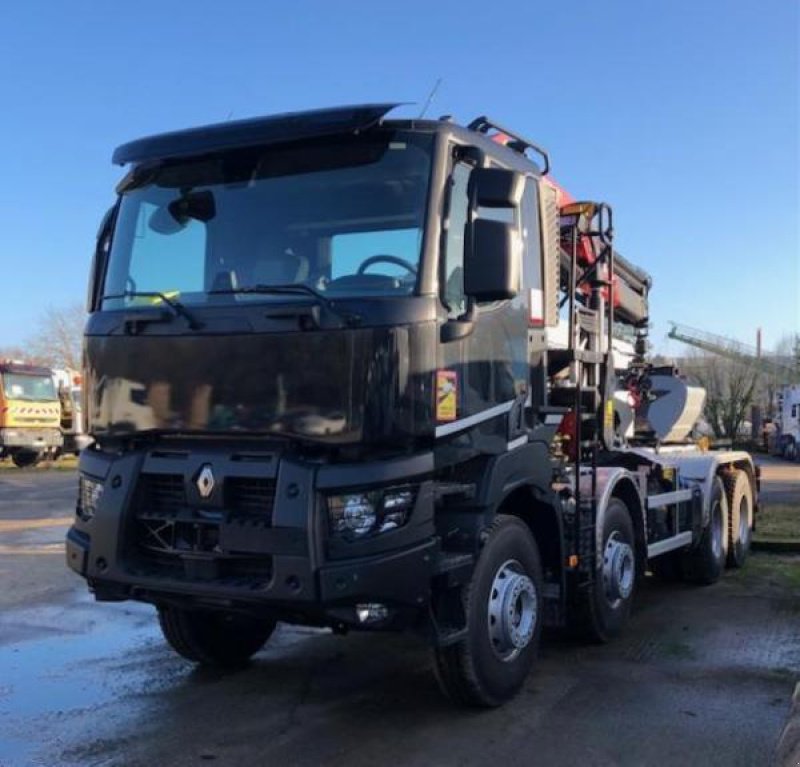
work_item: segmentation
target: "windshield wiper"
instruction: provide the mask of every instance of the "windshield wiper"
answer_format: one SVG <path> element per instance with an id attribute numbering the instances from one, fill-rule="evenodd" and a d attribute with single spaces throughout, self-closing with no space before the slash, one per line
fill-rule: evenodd
<path id="1" fill-rule="evenodd" d="M 158 291 L 127 291 L 123 293 L 103 295 L 100 300 L 111 299 L 144 297 L 145 298 L 158 298 L 167 306 L 171 309 L 175 316 L 181 316 L 186 319 L 190 329 L 195 330 L 203 326 L 186 308 L 182 303 Z M 144 321 L 156 321 L 155 316 Z"/>
<path id="2" fill-rule="evenodd" d="M 229 294 L 249 294 L 306 295 L 314 297 L 318 303 L 348 325 L 357 324 L 359 318 L 355 315 L 345 314 L 335 306 L 333 301 L 314 288 L 302 283 L 272 285 L 264 284 L 249 285 L 241 287 L 207 291 L 212 295 Z"/>

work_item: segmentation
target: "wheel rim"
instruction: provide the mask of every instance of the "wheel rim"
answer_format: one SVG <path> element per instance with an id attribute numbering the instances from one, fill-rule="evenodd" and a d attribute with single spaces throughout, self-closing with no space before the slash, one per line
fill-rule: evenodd
<path id="1" fill-rule="evenodd" d="M 488 627 L 490 644 L 495 654 L 501 661 L 508 662 L 514 660 L 531 641 L 535 633 L 538 617 L 538 602 L 536 588 L 533 582 L 525 573 L 521 564 L 515 560 L 508 560 L 499 567 L 495 575 L 489 595 L 488 608 Z"/>
<path id="2" fill-rule="evenodd" d="M 711 527 L 712 541 L 712 550 L 714 557 L 718 559 L 722 557 L 723 539 L 723 533 L 722 516 L 720 512 L 720 506 L 718 502 L 712 509 Z"/>
<path id="3" fill-rule="evenodd" d="M 635 572 L 635 561 L 632 547 L 624 540 L 620 531 L 615 530 L 608 537 L 604 552 L 602 574 L 605 594 L 610 606 L 614 608 L 631 595 L 633 589 Z"/>

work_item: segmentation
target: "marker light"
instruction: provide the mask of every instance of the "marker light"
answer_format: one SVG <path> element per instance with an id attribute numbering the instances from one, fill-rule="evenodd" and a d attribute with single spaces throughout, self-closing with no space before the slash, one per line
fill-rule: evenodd
<path id="1" fill-rule="evenodd" d="M 103 490 L 103 483 L 87 476 L 81 475 L 79 479 L 79 487 L 78 502 L 76 512 L 79 517 L 85 521 L 92 519 L 96 512 Z"/>

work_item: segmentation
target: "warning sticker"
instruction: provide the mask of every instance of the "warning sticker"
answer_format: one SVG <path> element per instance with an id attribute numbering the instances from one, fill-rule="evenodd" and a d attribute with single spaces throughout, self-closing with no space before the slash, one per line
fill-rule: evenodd
<path id="1" fill-rule="evenodd" d="M 452 421 L 457 419 L 457 374 L 455 371 L 439 370 L 436 375 L 436 417 L 437 421 Z"/>

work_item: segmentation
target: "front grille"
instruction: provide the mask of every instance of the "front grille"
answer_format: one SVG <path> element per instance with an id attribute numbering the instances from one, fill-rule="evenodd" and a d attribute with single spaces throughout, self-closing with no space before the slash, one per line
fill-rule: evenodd
<path id="1" fill-rule="evenodd" d="M 192 481 L 179 474 L 143 473 L 139 479 L 132 512 L 133 546 L 129 563 L 134 572 L 192 580 L 245 581 L 253 588 L 263 586 L 271 576 L 271 557 L 263 554 L 243 554 L 222 550 L 220 543 L 227 525 L 240 526 L 242 521 L 257 522 L 255 530 L 271 527 L 276 483 L 271 479 L 247 477 L 228 477 L 224 479 L 222 506 L 189 505 L 186 482 Z"/>
<path id="2" fill-rule="evenodd" d="M 168 514 L 178 513 L 186 507 L 186 494 L 183 475 L 177 474 L 143 474 L 140 478 L 138 490 L 138 510 L 145 510 L 149 512 Z"/>
<path id="3" fill-rule="evenodd" d="M 239 477 L 232 477 L 225 480 L 225 505 L 234 518 L 258 518 L 270 524 L 271 522 L 275 496 L 275 485 L 273 481 L 261 478 Z"/>

